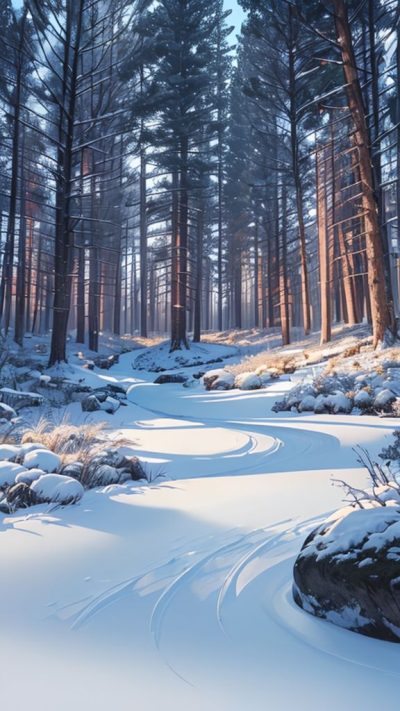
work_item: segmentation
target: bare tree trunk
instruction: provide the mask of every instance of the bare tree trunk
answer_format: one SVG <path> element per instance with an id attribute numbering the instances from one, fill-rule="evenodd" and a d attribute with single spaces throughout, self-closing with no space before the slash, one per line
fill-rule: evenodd
<path id="1" fill-rule="evenodd" d="M 371 153 L 360 84 L 357 71 L 346 5 L 344 0 L 331 0 L 334 9 L 337 38 L 341 50 L 349 109 L 354 123 L 354 140 L 358 149 L 360 176 L 363 189 L 362 203 L 365 216 L 366 248 L 368 271 L 368 280 L 371 308 L 374 348 L 384 341 L 386 334 L 390 326 L 390 318 L 385 280 L 384 259 L 381 233 L 373 189 L 373 180 L 371 164 Z"/>
<path id="2" fill-rule="evenodd" d="M 330 279 L 329 256 L 328 237 L 326 207 L 326 162 L 324 150 L 320 156 L 321 151 L 317 149 L 316 158 L 316 175 L 317 197 L 317 215 L 318 229 L 319 251 L 320 273 L 321 313 L 321 344 L 328 343 L 331 339 L 331 314 L 330 291 Z"/>

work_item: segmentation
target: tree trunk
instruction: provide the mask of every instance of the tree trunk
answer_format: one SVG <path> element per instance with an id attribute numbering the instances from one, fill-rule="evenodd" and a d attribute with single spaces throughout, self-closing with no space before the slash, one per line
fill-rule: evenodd
<path id="1" fill-rule="evenodd" d="M 378 218 L 377 207 L 374 196 L 369 139 L 359 79 L 357 73 L 356 65 L 346 5 L 344 0 L 331 0 L 334 9 L 337 38 L 341 50 L 349 110 L 354 124 L 354 140 L 358 149 L 360 176 L 363 189 L 362 205 L 365 216 L 366 247 L 369 293 L 370 297 L 374 348 L 384 341 L 390 324 L 389 310 L 385 280 L 384 260 L 381 231 Z"/>

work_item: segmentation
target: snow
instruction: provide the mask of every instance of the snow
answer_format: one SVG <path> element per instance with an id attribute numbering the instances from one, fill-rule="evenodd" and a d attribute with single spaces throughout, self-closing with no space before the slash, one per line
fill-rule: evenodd
<path id="1" fill-rule="evenodd" d="M 19 455 L 20 451 L 20 447 L 15 445 L 7 444 L 2 444 L 0 447 L 0 460 L 14 460 Z"/>
<path id="2" fill-rule="evenodd" d="M 244 390 L 252 390 L 259 389 L 262 385 L 262 381 L 260 377 L 256 373 L 252 372 L 244 372 L 236 376 L 235 381 L 235 387 Z"/>
<path id="3" fill-rule="evenodd" d="M 74 503 L 80 500 L 84 493 L 83 486 L 77 480 L 67 476 L 56 474 L 45 474 L 37 479 L 31 484 L 31 488 L 42 502 L 64 504 Z"/>
<path id="4" fill-rule="evenodd" d="M 25 454 L 23 461 L 24 466 L 28 469 L 41 469 L 46 472 L 50 473 L 56 471 L 61 464 L 61 457 L 55 453 L 43 448 L 44 449 L 39 449 L 35 448 Z"/>
<path id="5" fill-rule="evenodd" d="M 9 486 L 15 483 L 17 475 L 21 473 L 26 471 L 25 467 L 15 463 L 7 461 L 0 461 L 0 488 L 4 487 Z"/>
<path id="6" fill-rule="evenodd" d="M 293 563 L 308 533 L 341 506 L 342 490 L 331 485 L 332 476 L 362 488 L 367 483 L 365 472 L 358 467 L 352 447 L 357 443 L 367 447 L 375 457 L 398 422 L 394 419 L 342 414 L 335 416 L 272 411 L 272 406 L 294 385 L 288 380 L 272 381 L 268 388 L 255 391 L 188 389 L 172 384 L 166 389 L 153 384 L 154 373 L 133 368 L 138 352 L 123 355 L 110 371 L 89 372 L 76 363 L 69 365 L 69 378 L 82 378 L 95 387 L 116 381 L 130 390 L 127 405 L 111 416 L 101 411 L 90 414 L 90 422 L 109 421 L 111 436 L 127 438 L 126 449 L 138 455 L 154 473 L 160 468 L 167 477 L 151 485 L 133 482 L 87 491 L 76 505 L 61 509 L 44 504 L 0 518 L 0 570 L 7 571 L 6 584 L 0 587 L 1 666 L 3 679 L 2 701 L 5 708 L 38 710 L 49 705 L 60 711 L 115 708 L 130 711 L 133 703 L 146 709 L 242 711 L 246 709 L 301 710 L 356 708 L 373 711 L 384 703 L 386 709 L 398 709 L 398 646 L 360 636 L 310 616 L 296 606 L 291 596 Z M 396 507 L 372 508 L 374 532 L 384 536 L 383 517 Z M 86 420 L 78 402 L 65 408 L 75 425 Z M 342 522 L 343 539 L 358 536 L 347 515 Z M 44 476 L 32 485 L 43 486 Z"/>

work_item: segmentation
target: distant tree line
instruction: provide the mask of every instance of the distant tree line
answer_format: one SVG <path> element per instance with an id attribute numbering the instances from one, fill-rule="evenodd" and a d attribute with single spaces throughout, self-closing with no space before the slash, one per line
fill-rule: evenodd
<path id="1" fill-rule="evenodd" d="M 235 42 L 223 0 L 26 0 L 18 10 L 7 0 L 0 5 L 0 327 L 22 345 L 25 333 L 51 333 L 50 365 L 65 360 L 68 334 L 97 351 L 100 333 L 133 334 L 170 333 L 172 350 L 186 347 L 208 329 L 279 328 L 285 344 L 297 333 L 320 329 L 322 342 L 330 340 L 333 323 L 371 322 L 375 346 L 396 331 L 399 313 L 400 107 L 400 6 L 397 0 L 240 0 L 247 17 Z"/>

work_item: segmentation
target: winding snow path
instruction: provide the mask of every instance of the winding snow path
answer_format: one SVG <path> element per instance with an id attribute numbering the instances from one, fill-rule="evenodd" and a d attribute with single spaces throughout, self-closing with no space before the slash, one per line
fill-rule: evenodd
<path id="1" fill-rule="evenodd" d="M 111 374 L 117 380 L 134 382 L 128 408 L 122 408 L 109 423 L 133 441 L 153 469 L 159 467 L 170 477 L 147 487 L 110 487 L 104 492 L 88 492 L 79 506 L 48 512 L 39 506 L 28 514 L 6 517 L 0 525 L 1 614 L 0 671 L 4 708 L 81 711 L 88 709 L 157 709 L 227 711 L 370 709 L 398 709 L 398 688 L 400 679 L 399 646 L 358 636 L 313 618 L 295 607 L 291 597 L 291 569 L 306 534 L 331 510 L 340 505 L 342 492 L 331 485 L 332 475 L 361 482 L 365 474 L 355 467 L 354 443 L 365 444 L 374 454 L 396 423 L 376 418 L 276 415 L 270 409 L 288 383 L 276 383 L 266 391 L 217 393 L 144 383 L 143 373 L 133 373 L 129 354 Z"/>

